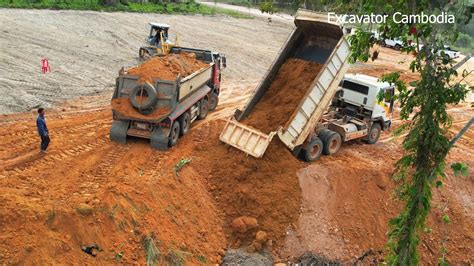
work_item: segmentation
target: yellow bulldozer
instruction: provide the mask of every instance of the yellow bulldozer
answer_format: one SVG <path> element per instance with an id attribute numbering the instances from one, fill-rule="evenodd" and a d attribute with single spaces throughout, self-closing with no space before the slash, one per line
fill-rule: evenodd
<path id="1" fill-rule="evenodd" d="M 170 41 L 168 33 L 170 26 L 166 24 L 162 23 L 148 23 L 151 27 L 149 36 L 147 37 L 146 41 L 148 45 L 140 47 L 139 52 L 139 58 L 143 60 L 148 58 L 154 55 L 166 55 L 172 50 L 170 49 L 176 46 L 179 46 L 179 40 L 177 34 L 174 42 Z"/>

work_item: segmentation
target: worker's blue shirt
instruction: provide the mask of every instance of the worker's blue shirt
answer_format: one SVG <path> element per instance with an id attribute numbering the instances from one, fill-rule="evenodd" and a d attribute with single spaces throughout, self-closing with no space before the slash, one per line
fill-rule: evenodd
<path id="1" fill-rule="evenodd" d="M 45 120 L 44 116 L 40 115 L 39 115 L 36 122 L 38 130 L 38 134 L 41 136 L 46 136 L 48 135 L 48 131 Z"/>

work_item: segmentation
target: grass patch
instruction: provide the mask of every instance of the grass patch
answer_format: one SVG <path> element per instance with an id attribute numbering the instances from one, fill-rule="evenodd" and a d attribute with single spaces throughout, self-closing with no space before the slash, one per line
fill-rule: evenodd
<path id="1" fill-rule="evenodd" d="M 193 158 L 184 158 L 180 160 L 175 166 L 175 172 L 176 176 L 179 176 L 179 171 L 185 166 L 190 163 L 191 163 L 192 159 Z"/>
<path id="2" fill-rule="evenodd" d="M 165 258 L 168 265 L 175 266 L 181 266 L 185 265 L 185 256 L 192 255 L 188 252 L 180 250 L 176 250 L 170 249 L 166 255 Z"/>
<path id="3" fill-rule="evenodd" d="M 168 3 L 164 2 L 160 3 L 134 3 L 130 2 L 125 5 L 119 2 L 113 6 L 102 6 L 98 0 L 0 0 L 0 7 L 7 8 L 38 9 L 47 9 L 62 10 L 66 9 L 75 10 L 82 10 L 105 11 L 109 12 L 120 11 L 128 12 L 149 13 L 176 14 L 195 14 L 212 15 L 221 14 L 230 16 L 236 18 L 253 18 L 247 15 L 236 11 L 219 8 L 214 8 L 191 1 L 176 3 Z"/>
<path id="4" fill-rule="evenodd" d="M 207 262 L 207 260 L 205 256 L 203 255 L 197 255 L 196 257 L 198 261 L 204 264 L 208 263 Z"/>
<path id="5" fill-rule="evenodd" d="M 120 262 L 122 259 L 124 255 L 124 252 L 120 251 L 122 252 L 117 252 L 115 255 L 115 260 L 118 262 Z"/>
<path id="6" fill-rule="evenodd" d="M 156 265 L 158 261 L 160 256 L 160 252 L 156 246 L 154 238 L 154 233 L 150 233 L 150 234 L 146 236 L 143 240 L 143 245 L 145 249 L 146 253 L 146 260 L 147 266 L 152 265 Z"/>
<path id="7" fill-rule="evenodd" d="M 49 226 L 50 225 L 53 223 L 56 217 L 56 211 L 54 205 L 52 209 L 52 210 L 47 212 L 47 216 L 46 219 L 45 224 Z"/>
<path id="8" fill-rule="evenodd" d="M 204 5 L 200 5 L 202 6 L 202 14 L 207 15 L 213 15 L 220 14 L 229 16 L 234 18 L 245 19 L 252 19 L 255 17 L 250 15 L 246 12 L 241 12 L 233 10 L 217 7 L 213 7 Z"/>

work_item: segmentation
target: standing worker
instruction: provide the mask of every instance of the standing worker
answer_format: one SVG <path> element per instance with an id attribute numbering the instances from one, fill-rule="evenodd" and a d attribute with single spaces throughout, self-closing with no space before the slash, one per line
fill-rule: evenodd
<path id="1" fill-rule="evenodd" d="M 38 111 L 38 116 L 36 121 L 38 132 L 38 133 L 41 139 L 40 150 L 41 153 L 45 153 L 50 141 L 49 134 L 46 124 L 44 116 L 45 112 L 44 108 L 39 108 Z"/>

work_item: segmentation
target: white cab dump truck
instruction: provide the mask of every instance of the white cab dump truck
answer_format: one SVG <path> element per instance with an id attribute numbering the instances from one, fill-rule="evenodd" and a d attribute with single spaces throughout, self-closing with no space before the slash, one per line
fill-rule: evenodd
<path id="1" fill-rule="evenodd" d="M 378 101 L 377 96 L 381 90 L 389 94 L 393 94 L 393 89 L 389 84 L 378 82 L 376 78 L 362 75 L 348 75 L 344 78 L 346 71 L 349 67 L 348 58 L 350 54 L 349 46 L 342 27 L 335 23 L 328 22 L 327 14 L 299 10 L 295 16 L 295 28 L 282 48 L 280 52 L 242 110 L 236 110 L 235 114 L 228 120 L 220 136 L 220 140 L 257 158 L 262 157 L 275 134 L 297 156 L 306 161 L 312 161 L 318 158 L 323 153 L 328 155 L 336 153 L 339 149 L 342 142 L 361 138 L 370 143 L 376 143 L 381 131 L 390 127 L 390 115 L 393 108 L 393 102 Z M 241 122 L 252 113 L 253 109 L 267 92 L 279 69 L 288 57 L 297 57 L 315 62 L 323 65 L 320 71 L 312 82 L 288 121 L 284 124 L 280 125 L 268 134 L 262 132 Z"/>

